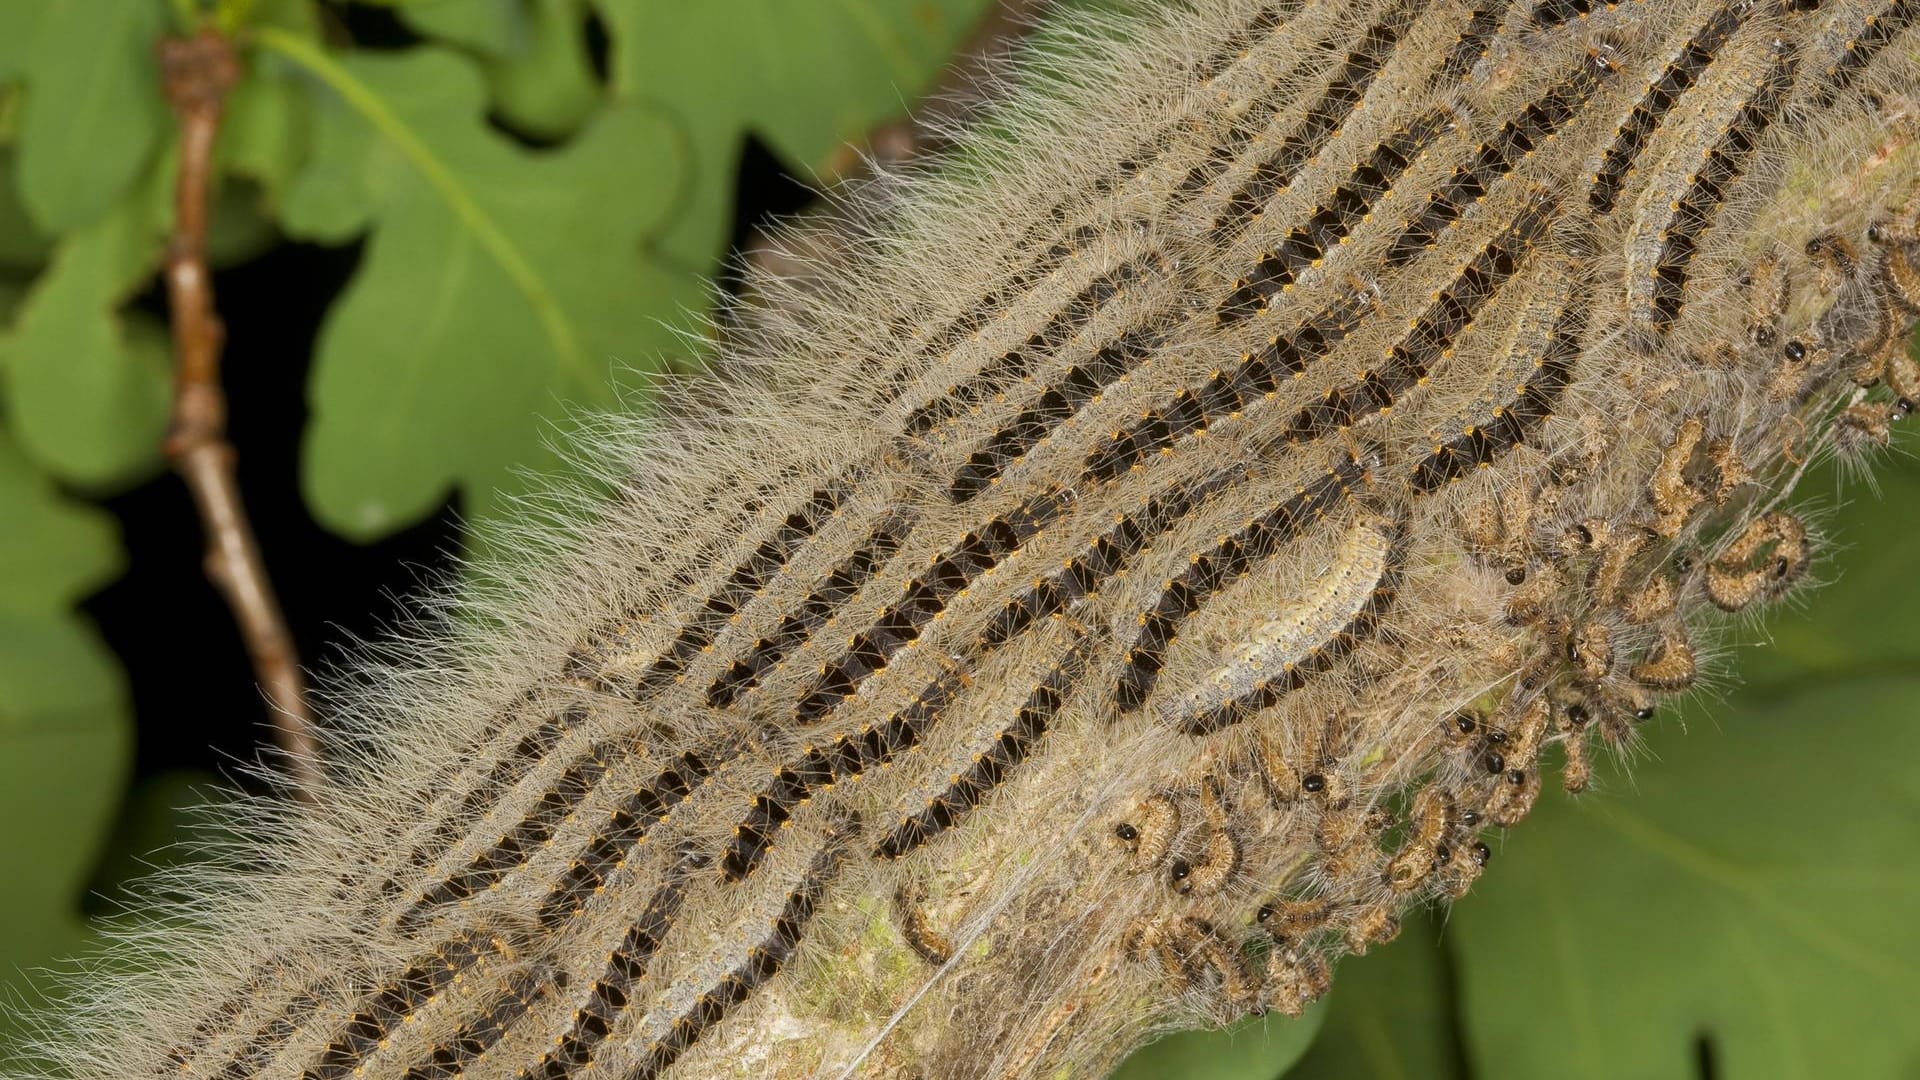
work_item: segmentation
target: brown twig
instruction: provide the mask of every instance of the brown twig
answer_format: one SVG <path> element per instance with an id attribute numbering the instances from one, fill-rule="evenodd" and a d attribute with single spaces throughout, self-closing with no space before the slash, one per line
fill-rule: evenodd
<path id="1" fill-rule="evenodd" d="M 181 143 L 175 199 L 175 223 L 167 251 L 165 271 L 176 356 L 175 391 L 166 454 L 191 491 L 207 536 L 206 571 L 232 610 L 259 679 L 268 696 L 278 745 L 286 752 L 299 792 L 313 791 L 319 760 L 302 676 L 294 646 L 262 562 L 236 479 L 235 453 L 226 436 L 227 405 L 219 377 L 224 328 L 216 312 L 205 254 L 213 153 L 226 95 L 239 76 L 238 60 L 226 39 L 209 29 L 194 37 L 163 39 L 157 47 L 166 95 L 180 124 Z"/>

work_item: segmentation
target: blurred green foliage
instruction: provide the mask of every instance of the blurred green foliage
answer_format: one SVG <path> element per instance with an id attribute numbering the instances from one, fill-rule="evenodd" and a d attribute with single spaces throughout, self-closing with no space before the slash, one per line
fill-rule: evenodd
<path id="1" fill-rule="evenodd" d="M 667 320 L 702 300 L 700 280 L 662 265 L 647 249 L 685 164 L 671 153 L 671 127 L 647 106 L 610 103 L 564 148 L 538 155 L 501 140 L 485 126 L 485 84 L 474 64 L 451 52 L 425 46 L 399 55 L 333 58 L 314 50 L 310 61 L 340 93 L 312 108 L 312 165 L 293 178 L 282 207 L 282 225 L 296 238 L 335 243 L 368 235 L 359 271 L 332 311 L 318 344 L 301 481 L 318 520 L 346 536 L 371 539 L 431 512 L 454 486 L 462 487 L 469 512 L 485 517 L 516 465 L 542 465 L 540 424 L 529 426 L 530 412 L 559 401 L 611 405 L 616 387 L 638 373 L 613 366 L 620 349 L 648 365 L 674 343 L 641 309 Z"/>
<path id="2" fill-rule="evenodd" d="M 221 179 L 211 242 L 216 262 L 236 263 L 283 239 L 366 246 L 316 345 L 300 487 L 315 518 L 351 539 L 376 539 L 416 520 L 457 492 L 480 521 L 527 480 L 514 469 L 552 470 L 550 423 L 565 429 L 567 405 L 631 404 L 646 373 L 694 348 L 670 330 L 701 310 L 731 226 L 743 136 L 753 132 L 803 175 L 830 174 L 837 151 L 923 94 L 988 0 L 411 0 L 393 12 L 423 43 L 381 53 L 355 48 L 334 0 L 17 0 L 0 5 L 0 821 L 0 978 L 24 987 L 30 967 L 73 952 L 92 937 L 82 900 L 146 866 L 137 856 L 178 839 L 191 778 L 159 777 L 121 806 L 133 728 L 117 664 L 72 604 L 121 572 L 116 529 L 84 500 L 153 476 L 167 412 L 168 343 L 159 322 L 127 305 L 159 268 L 177 151 L 153 56 L 154 40 L 204 20 L 233 36 L 245 62 L 216 153 Z M 1828 526 L 1850 549 L 1810 608 L 1741 627 L 1735 637 L 1774 646 L 1738 654 L 1744 688 L 1649 726 L 1647 752 L 1576 801 L 1550 793 L 1457 914 L 1411 920 L 1396 944 L 1345 963 L 1332 997 L 1299 1022 L 1275 1018 L 1161 1040 L 1126 1066 L 1124 1078 L 1699 1076 L 1705 1059 L 1720 1078 L 1913 1076 L 1920 1071 L 1920 1040 L 1902 1011 L 1920 989 L 1920 869 L 1919 753 L 1920 641 L 1909 629 L 1920 592 L 1919 468 L 1906 458 L 1879 474 L 1880 500 L 1849 490 Z M 591 17 L 607 36 L 604 78 L 589 49 Z"/>
<path id="3" fill-rule="evenodd" d="M 71 611 L 72 603 L 116 576 L 122 568 L 116 529 L 107 514 L 61 495 L 47 475 L 33 464 L 4 429 L 0 430 L 0 604 L 0 820 L 9 823 L 0 843 L 0 979 L 10 981 L 18 969 L 71 954 L 89 938 L 77 903 L 93 877 L 105 838 L 117 814 L 132 748 L 132 722 L 118 665 L 90 625 Z M 0 1016 L 0 1036 L 5 1036 L 9 1022 Z"/>

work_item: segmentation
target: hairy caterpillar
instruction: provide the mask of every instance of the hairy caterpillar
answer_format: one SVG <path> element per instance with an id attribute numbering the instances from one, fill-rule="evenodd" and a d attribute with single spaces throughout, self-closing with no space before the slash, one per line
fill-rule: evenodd
<path id="1" fill-rule="evenodd" d="M 1565 786 L 1584 786 L 1589 739 L 1626 743 L 1662 697 L 1689 685 L 1718 618 L 1776 598 L 1807 576 L 1816 538 L 1782 499 L 1826 442 L 1866 449 L 1912 408 L 1917 379 L 1903 346 L 1920 308 L 1920 4 L 1912 0 L 1438 0 L 1199 0 L 1073 26 L 1074 53 L 1015 64 L 1008 93 L 949 159 L 854 191 L 797 276 L 761 279 L 724 331 L 722 375 L 667 389 L 666 419 L 608 423 L 598 437 L 615 496 L 454 599 L 459 615 L 371 678 L 312 805 L 261 812 L 262 847 L 200 883 L 141 973 L 94 978 L 55 1054 L 78 1076 L 1096 1076 L 1157 1030 L 1269 1008 L 1294 1013 L 1325 989 L 1337 956 L 1390 940 L 1406 905 L 1460 896 L 1488 863 L 1487 830 L 1517 825 L 1539 795 L 1542 756 L 1566 755 Z"/>

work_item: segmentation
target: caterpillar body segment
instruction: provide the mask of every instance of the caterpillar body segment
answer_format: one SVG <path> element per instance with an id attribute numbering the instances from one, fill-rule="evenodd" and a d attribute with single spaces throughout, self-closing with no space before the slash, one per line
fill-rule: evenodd
<path id="1" fill-rule="evenodd" d="M 723 1074 L 973 1078 L 1100 1075 L 1152 1032 L 1267 1010 L 1296 1014 L 1327 988 L 1341 956 L 1389 942 L 1407 905 L 1460 899 L 1544 793 L 1543 767 L 1581 790 L 1601 749 L 1629 746 L 1667 698 L 1713 677 L 1723 630 L 1817 577 L 1822 541 L 1787 489 L 1829 447 L 1867 455 L 1914 406 L 1920 380 L 1901 348 L 1920 313 L 1920 15 L 1910 0 L 1628 0 L 1200 0 L 1069 19 L 1070 55 L 1010 60 L 1003 92 L 952 155 L 867 184 L 794 232 L 814 261 L 794 277 L 754 276 L 710 375 L 667 384 L 649 419 L 608 420 L 585 447 L 613 491 L 530 552 L 437 600 L 450 620 L 342 701 L 344 738 L 311 804 L 258 814 L 260 856 L 192 881 L 177 933 L 128 943 L 135 974 L 84 983 L 53 1054 L 74 1077 L 687 1078 Z"/>

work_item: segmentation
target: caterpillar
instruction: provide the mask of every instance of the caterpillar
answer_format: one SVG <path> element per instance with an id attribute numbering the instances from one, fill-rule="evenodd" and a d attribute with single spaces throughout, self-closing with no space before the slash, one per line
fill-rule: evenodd
<path id="1" fill-rule="evenodd" d="M 1342 545 L 1338 559 L 1318 574 L 1314 592 L 1286 609 L 1282 615 L 1254 629 L 1233 651 L 1231 662 L 1211 673 L 1201 686 L 1162 706 L 1162 717 L 1188 733 L 1209 733 L 1235 721 L 1239 716 L 1256 714 L 1363 639 L 1390 600 L 1398 570 L 1395 560 L 1399 526 L 1370 514 L 1355 522 Z"/>
<path id="2" fill-rule="evenodd" d="M 1391 940 L 1408 905 L 1460 900 L 1540 796 L 1543 761 L 1582 789 L 1593 749 L 1616 745 L 1709 667 L 1718 631 L 1809 580 L 1821 537 L 1787 502 L 1812 457 L 1872 452 L 1920 394 L 1906 342 L 1920 313 L 1920 12 L 1910 0 L 1189 0 L 1059 16 L 1069 54 L 1018 53 L 949 154 L 865 182 L 790 229 L 805 272 L 756 272 L 720 327 L 717 372 L 667 383 L 648 417 L 607 420 L 580 450 L 614 491 L 521 558 L 481 565 L 437 604 L 450 617 L 338 701 L 344 719 L 312 801 L 246 815 L 255 854 L 167 885 L 187 896 L 75 988 L 68 1027 L 44 1051 L 76 1077 L 1098 1077 L 1152 1033 L 1270 1010 L 1296 1014 L 1330 985 L 1341 957 Z"/>

